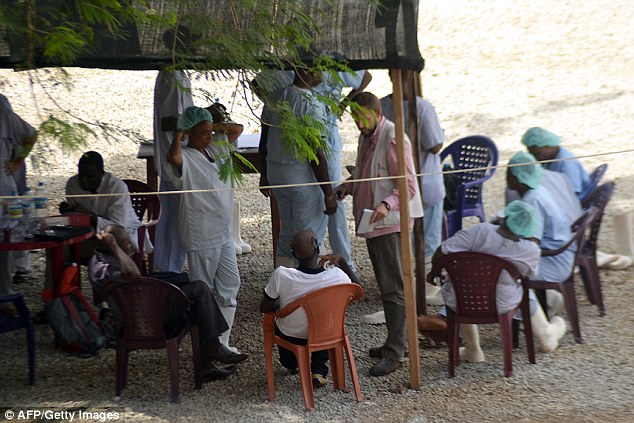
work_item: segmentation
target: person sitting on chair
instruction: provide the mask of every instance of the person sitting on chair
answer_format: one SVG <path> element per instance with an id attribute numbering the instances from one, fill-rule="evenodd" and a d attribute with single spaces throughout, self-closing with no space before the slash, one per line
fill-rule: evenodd
<path id="1" fill-rule="evenodd" d="M 537 276 L 541 253 L 537 239 L 533 237 L 538 227 L 538 217 L 533 206 L 521 200 L 517 200 L 510 203 L 504 210 L 504 216 L 499 225 L 484 223 L 471 226 L 458 232 L 444 242 L 434 255 L 434 259 L 442 255 L 466 251 L 486 253 L 511 261 L 522 275 L 533 277 Z M 566 333 L 565 321 L 559 316 L 553 317 L 549 323 L 537 299 L 531 294 L 531 325 L 543 351 L 550 352 L 557 348 L 559 339 Z M 500 275 L 496 289 L 496 305 L 498 314 L 503 314 L 517 307 L 522 299 L 523 291 L 521 283 L 511 279 L 508 273 L 504 271 Z M 461 330 L 466 346 L 460 349 L 460 357 L 470 362 L 481 362 L 486 360 L 480 346 L 477 325 L 471 324 L 461 324 Z M 446 322 L 440 317 L 418 316 L 418 329 L 425 333 L 431 328 L 447 327 Z M 456 299 L 454 290 L 450 280 L 446 280 L 442 287 L 442 293 L 446 306 L 453 310 L 456 308 Z M 444 314 L 442 309 L 440 315 Z"/>
<path id="2" fill-rule="evenodd" d="M 78 163 L 78 174 L 68 180 L 66 186 L 66 194 L 70 197 L 65 201 L 60 203 L 59 208 L 60 214 L 75 213 L 85 213 L 90 215 L 92 226 L 98 234 L 107 225 L 120 225 L 126 229 L 136 250 L 138 250 L 137 230 L 141 225 L 132 205 L 127 186 L 123 181 L 109 172 L 105 172 L 103 158 L 98 152 L 90 151 L 83 154 Z M 93 253 L 96 243 L 84 243 L 82 245 L 82 258 L 89 258 Z M 153 248 L 148 235 L 145 240 L 144 249 L 147 254 L 152 252 Z M 122 193 L 118 196 L 101 196 L 98 194 L 112 194 L 114 193 Z M 95 196 L 73 197 L 73 195 L 85 195 L 87 194 L 95 194 Z"/>
<path id="3" fill-rule="evenodd" d="M 187 275 L 167 272 L 150 274 L 150 277 L 165 280 L 177 286 L 194 302 L 191 312 L 199 325 L 200 344 L 202 348 L 203 372 L 203 381 L 223 379 L 229 376 L 235 369 L 234 365 L 247 359 L 248 355 L 231 351 L 220 342 L 219 336 L 229 328 L 208 286 L 203 281 L 190 281 Z M 108 225 L 96 236 L 101 242 L 101 247 L 97 249 L 89 264 L 89 274 L 91 283 L 94 289 L 103 293 L 107 286 L 113 283 L 123 283 L 137 281 L 141 276 L 140 271 L 130 256 L 134 251 L 131 240 L 125 229 L 119 225 Z M 214 360 L 231 366 L 223 368 L 213 365 Z M 182 314 L 175 316 L 174 323 L 181 322 Z M 168 321 L 172 318 L 168 309 Z"/>
<path id="4" fill-rule="evenodd" d="M 303 295 L 327 286 L 352 282 L 359 283 L 359 279 L 342 256 L 334 254 L 319 257 L 319 246 L 317 237 L 312 230 L 300 230 L 291 238 L 291 249 L 293 257 L 298 260 L 299 264 L 297 268 L 289 268 L 282 266 L 275 269 L 268 283 L 264 289 L 263 298 L 260 304 L 260 311 L 264 313 L 271 312 L 284 307 Z M 275 331 L 276 335 L 290 342 L 301 345 L 305 344 L 308 332 L 308 321 L 304 310 L 300 309 L 295 311 L 288 316 L 277 320 Z M 311 359 L 311 367 L 313 386 L 320 387 L 327 383 L 327 379 L 329 354 L 327 350 L 312 352 Z M 280 363 L 294 374 L 297 372 L 297 361 L 294 353 L 278 345 Z"/>
<path id="5" fill-rule="evenodd" d="M 590 182 L 589 174 L 586 172 L 581 163 L 572 153 L 561 145 L 561 138 L 557 135 L 549 131 L 539 127 L 532 127 L 527 130 L 522 137 L 521 142 L 526 146 L 528 150 L 538 161 L 557 160 L 541 164 L 545 169 L 561 173 L 567 176 L 572 186 L 575 193 L 579 196 Z"/>

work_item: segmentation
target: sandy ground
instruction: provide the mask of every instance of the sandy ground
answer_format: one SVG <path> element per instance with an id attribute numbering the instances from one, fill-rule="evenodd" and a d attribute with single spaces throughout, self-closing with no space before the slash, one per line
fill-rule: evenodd
<path id="1" fill-rule="evenodd" d="M 241 192 L 243 236 L 255 252 L 238 257 L 243 282 L 233 341 L 252 356 L 229 380 L 205 385 L 201 392 L 194 391 L 188 345 L 183 346 L 182 403 L 174 405 L 167 404 L 168 384 L 164 354 L 140 353 L 132 355 L 129 387 L 124 393 L 124 411 L 129 421 L 392 421 L 396 422 L 459 421 L 634 421 L 631 407 L 634 346 L 631 286 L 634 270 L 601 272 L 608 315 L 601 319 L 580 288 L 578 296 L 584 344 L 576 345 L 568 333 L 556 353 L 538 354 L 537 365 L 528 366 L 524 347 L 514 353 L 514 378 L 504 379 L 496 327 L 483 329 L 482 340 L 488 363 L 461 365 L 455 379 L 446 379 L 446 349 L 421 350 L 421 390 L 408 390 L 408 366 L 385 378 L 370 378 L 366 372 L 373 363 L 366 350 L 382 341 L 386 328 L 361 324 L 361 316 L 380 308 L 380 300 L 363 241 L 354 239 L 354 258 L 366 284 L 366 299 L 352 306 L 347 318 L 365 402 L 357 404 L 352 393 L 336 393 L 329 387 L 316 392 L 317 412 L 305 414 L 297 379 L 276 368 L 277 403 L 267 402 L 259 313 L 256 305 L 272 268 L 268 203 L 256 190 L 257 178 L 249 175 Z M 515 1 L 432 0 L 420 3 L 419 43 L 427 64 L 423 74 L 423 93 L 436 107 L 449 142 L 466 135 L 483 134 L 492 138 L 500 149 L 500 165 L 521 148 L 519 137 L 530 126 L 541 126 L 556 132 L 589 170 L 604 162 L 610 164 L 606 179 L 617 181 L 617 191 L 607 210 L 600 239 L 601 249 L 615 253 L 612 217 L 632 208 L 634 173 L 631 163 L 634 159 L 631 123 L 634 119 L 634 30 L 634 4 L 629 0 L 591 0 L 581 3 L 569 0 L 521 2 Z M 125 72 L 69 69 L 75 85 L 71 92 L 50 83 L 30 88 L 29 75 L 0 69 L 0 89 L 9 98 L 16 112 L 35 126 L 48 114 L 60 114 L 55 104 L 86 121 L 108 122 L 151 139 L 152 130 L 152 95 L 156 72 Z M 111 409 L 114 390 L 114 352 L 108 349 L 92 359 L 71 358 L 53 348 L 50 328 L 38 326 L 38 380 L 34 387 L 27 386 L 23 334 L 1 335 L 0 407 L 48 406 Z M 144 180 L 144 163 L 135 159 L 137 145 L 125 137 L 107 138 L 102 133 L 85 148 L 103 152 L 107 169 L 122 177 Z M 66 179 L 76 171 L 77 154 L 42 145 L 40 166 L 28 169 L 31 183 L 46 179 L 55 204 L 60 201 Z M 484 187 L 487 216 L 503 206 L 504 169 L 500 169 Z M 33 254 L 34 272 L 30 282 L 20 287 L 34 312 L 43 308 L 37 296 L 41 286 L 43 255 Z M 346 116 L 339 126 L 344 140 L 344 164 L 354 163 L 357 130 Z M 245 132 L 257 132 L 258 122 L 239 98 L 231 106 L 233 118 L 246 124 Z M 193 83 L 229 103 L 236 85 L 198 80 Z M 386 71 L 372 70 L 374 78 L 368 90 L 382 97 L 391 91 Z"/>

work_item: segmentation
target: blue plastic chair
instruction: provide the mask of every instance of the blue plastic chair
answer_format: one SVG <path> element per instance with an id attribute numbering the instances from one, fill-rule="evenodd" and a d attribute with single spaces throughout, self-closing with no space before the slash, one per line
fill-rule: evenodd
<path id="1" fill-rule="evenodd" d="M 482 222 L 486 221 L 482 199 L 482 184 L 495 173 L 495 167 L 498 162 L 498 151 L 493 141 L 488 137 L 476 135 L 462 138 L 452 143 L 440 153 L 441 162 L 450 157 L 453 163 L 453 170 L 466 170 L 490 167 L 492 168 L 457 173 L 456 206 L 455 210 L 445 210 L 446 223 L 445 236 L 449 237 L 462 228 L 462 221 L 464 217 L 477 216 Z"/>
<path id="2" fill-rule="evenodd" d="M 0 303 L 12 303 L 18 311 L 18 316 L 10 316 L 0 313 L 0 333 L 3 333 L 23 328 L 25 328 L 27 333 L 28 361 L 29 365 L 29 384 L 33 385 L 35 381 L 35 332 L 34 325 L 31 319 L 29 311 L 24 301 L 23 295 L 20 293 L 0 297 Z"/>

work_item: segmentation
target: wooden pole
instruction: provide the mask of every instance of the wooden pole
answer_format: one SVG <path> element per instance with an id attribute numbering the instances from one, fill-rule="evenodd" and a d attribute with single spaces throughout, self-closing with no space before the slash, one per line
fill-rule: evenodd
<path id="1" fill-rule="evenodd" d="M 425 251 L 423 218 L 415 218 L 414 225 L 414 249 L 417 310 L 417 315 L 426 315 L 426 299 L 425 284 L 426 278 L 425 257 L 429 253 Z M 404 97 L 408 103 L 408 122 L 408 133 L 410 138 L 415 169 L 417 174 L 421 173 L 420 166 L 420 156 L 418 134 L 417 94 L 416 82 L 419 76 L 417 72 L 408 70 L 406 79 L 407 83 L 404 87 Z M 422 198 L 422 185 L 419 184 L 419 192 Z M 420 179 L 417 177 L 417 184 Z"/>
<path id="2" fill-rule="evenodd" d="M 399 197 L 402 263 L 408 339 L 410 372 L 410 389 L 420 389 L 420 370 L 416 302 L 413 272 L 411 240 L 409 228 L 409 203 L 406 177 L 400 177 L 397 182 Z M 403 104 L 401 69 L 392 69 L 394 121 L 396 133 L 397 159 L 398 176 L 406 176 L 404 139 Z"/>

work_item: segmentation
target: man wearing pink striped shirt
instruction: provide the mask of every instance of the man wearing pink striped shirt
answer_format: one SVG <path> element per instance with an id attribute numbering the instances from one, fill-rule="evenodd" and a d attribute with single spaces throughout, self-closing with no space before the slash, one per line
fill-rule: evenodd
<path id="1" fill-rule="evenodd" d="M 355 171 L 351 179 L 334 190 L 340 199 L 349 194 L 353 195 L 353 211 L 357 229 L 365 209 L 373 212 L 369 223 L 374 226 L 371 231 L 357 234 L 365 239 L 377 283 L 381 293 L 388 335 L 384 345 L 369 349 L 372 358 L 381 358 L 379 362 L 370 369 L 370 376 L 385 376 L 401 367 L 406 343 L 405 301 L 402 274 L 400 220 L 397 179 L 382 179 L 358 182 L 353 179 L 379 178 L 393 176 L 398 176 L 395 127 L 393 123 L 382 116 L 380 101 L 372 93 L 362 92 L 352 99 L 362 108 L 352 113 L 360 133 Z M 423 210 L 417 184 L 409 139 L 405 136 L 405 148 L 407 179 L 407 195 L 410 210 L 409 237 L 413 226 L 413 218 L 422 216 Z"/>

